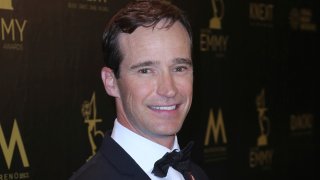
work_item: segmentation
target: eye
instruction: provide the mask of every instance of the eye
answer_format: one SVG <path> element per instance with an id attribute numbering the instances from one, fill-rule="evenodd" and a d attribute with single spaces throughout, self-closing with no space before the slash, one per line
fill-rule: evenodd
<path id="1" fill-rule="evenodd" d="M 179 66 L 175 68 L 174 71 L 177 72 L 182 72 L 188 69 L 186 68 L 188 67 L 183 66 Z"/>
<path id="2" fill-rule="evenodd" d="M 151 70 L 147 68 L 144 68 L 137 71 L 142 74 L 146 74 L 151 73 Z"/>

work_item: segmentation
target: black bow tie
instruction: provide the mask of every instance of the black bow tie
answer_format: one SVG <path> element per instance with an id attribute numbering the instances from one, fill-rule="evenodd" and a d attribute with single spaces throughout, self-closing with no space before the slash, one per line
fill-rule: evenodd
<path id="1" fill-rule="evenodd" d="M 167 174 L 169 167 L 170 166 L 177 170 L 178 171 L 185 177 L 190 170 L 189 169 L 191 150 L 194 143 L 192 142 L 190 142 L 184 149 L 178 152 L 175 150 L 169 153 L 166 153 L 162 158 L 155 162 L 153 171 L 151 172 L 156 176 L 161 177 L 165 177 Z"/>

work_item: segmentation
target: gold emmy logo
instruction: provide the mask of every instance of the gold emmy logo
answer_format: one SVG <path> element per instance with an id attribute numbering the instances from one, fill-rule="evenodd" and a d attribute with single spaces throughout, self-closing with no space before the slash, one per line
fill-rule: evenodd
<path id="1" fill-rule="evenodd" d="M 269 118 L 265 115 L 267 110 L 265 103 L 265 92 L 263 88 L 259 96 L 257 96 L 256 101 L 257 108 L 258 114 L 259 123 L 260 131 L 260 135 L 257 140 L 257 146 L 264 146 L 268 145 L 268 138 L 270 131 L 270 122 Z M 267 127 L 267 128 L 265 127 L 266 125 Z"/>
<path id="2" fill-rule="evenodd" d="M 22 162 L 24 167 L 29 167 L 29 163 L 23 143 L 19 129 L 18 125 L 15 118 L 13 125 L 13 129 L 12 130 L 10 140 L 8 145 L 6 142 L 6 138 L 5 140 L 4 134 L 0 123 L 0 145 L 3 152 L 4 156 L 8 169 L 10 169 L 13 155 L 15 148 L 16 144 L 17 145 L 20 155 Z"/>
<path id="3" fill-rule="evenodd" d="M 257 95 L 256 99 L 256 103 L 257 107 L 259 124 L 260 130 L 260 134 L 257 139 L 257 147 L 252 148 L 249 153 L 249 166 L 252 168 L 257 168 L 270 169 L 272 165 L 273 160 L 274 150 L 268 146 L 268 137 L 270 133 L 270 121 L 268 117 L 266 115 L 267 107 L 266 109 L 265 96 L 265 91 L 263 88 L 260 93 Z"/>
<path id="4" fill-rule="evenodd" d="M 97 115 L 96 102 L 95 94 L 94 92 L 90 101 L 85 101 L 83 102 L 81 111 L 84 118 L 84 123 L 87 123 L 88 125 L 88 134 L 89 140 L 91 147 L 92 151 L 92 155 L 87 159 L 87 161 L 93 157 L 96 153 L 97 147 L 95 142 L 94 137 L 99 136 L 104 137 L 104 133 L 102 131 L 98 130 L 97 129 L 97 123 L 103 122 L 102 121 L 102 119 L 97 119 Z"/>
<path id="5" fill-rule="evenodd" d="M 218 143 L 219 134 L 220 132 L 222 136 L 222 140 L 226 145 L 227 141 L 227 137 L 226 136 L 224 123 L 221 109 L 219 109 L 218 114 L 217 120 L 215 120 L 213 110 L 212 112 L 212 108 L 210 111 L 207 128 L 205 140 L 204 144 L 205 146 L 209 145 L 210 139 L 210 135 L 212 131 L 214 138 L 215 145 L 216 144 Z"/>
<path id="6" fill-rule="evenodd" d="M 221 29 L 221 21 L 224 15 L 224 4 L 223 0 L 216 0 L 211 0 L 213 12 L 213 17 L 210 19 L 209 23 L 209 27 L 212 29 Z M 220 3 L 220 8 L 219 10 L 217 4 L 218 1 L 219 1 Z M 218 11 L 220 10 L 220 14 Z"/>
<path id="7" fill-rule="evenodd" d="M 13 0 L 1 0 L 0 3 L 0 9 L 13 10 L 12 1 Z"/>
<path id="8" fill-rule="evenodd" d="M 224 2 L 223 0 L 211 0 L 212 8 L 212 17 L 209 21 L 209 28 L 201 29 L 200 36 L 200 45 L 199 47 L 201 52 L 213 52 L 215 57 L 218 58 L 223 58 L 227 55 L 226 54 L 228 48 L 228 44 L 230 37 L 226 34 L 222 32 L 223 33 L 218 33 L 214 32 L 214 31 L 223 29 L 222 28 L 222 20 L 224 16 L 225 11 Z"/>

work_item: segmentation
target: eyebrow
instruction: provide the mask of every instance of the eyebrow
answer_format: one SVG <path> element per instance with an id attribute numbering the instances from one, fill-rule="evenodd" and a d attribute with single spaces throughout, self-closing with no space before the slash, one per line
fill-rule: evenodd
<path id="1" fill-rule="evenodd" d="M 137 69 L 143 67 L 151 66 L 159 64 L 159 61 L 155 61 L 149 60 L 147 61 L 146 61 L 132 65 L 130 68 L 132 70 Z M 172 61 L 176 64 L 186 64 L 190 66 L 193 66 L 192 60 L 187 58 L 176 58 Z"/>
<path id="2" fill-rule="evenodd" d="M 132 65 L 130 68 L 132 70 L 143 67 L 150 66 L 157 64 L 160 64 L 157 62 L 153 61 L 149 60 L 151 61 L 146 61 Z"/>
<path id="3" fill-rule="evenodd" d="M 186 64 L 192 66 L 193 66 L 192 60 L 187 58 L 175 58 L 174 61 L 175 64 Z"/>

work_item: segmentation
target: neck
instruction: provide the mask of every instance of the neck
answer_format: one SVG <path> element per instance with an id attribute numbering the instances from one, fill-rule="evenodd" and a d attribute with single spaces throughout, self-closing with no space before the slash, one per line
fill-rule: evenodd
<path id="1" fill-rule="evenodd" d="M 165 147 L 169 149 L 173 149 L 172 148 L 174 144 L 175 139 L 175 135 L 165 136 L 155 136 L 151 135 L 149 136 L 139 130 L 140 129 L 134 128 L 130 122 L 123 119 L 119 117 L 118 118 L 118 122 L 123 126 L 133 132 L 147 139 Z"/>
<path id="2" fill-rule="evenodd" d="M 126 128 L 135 133 L 147 139 L 165 147 L 171 150 L 174 144 L 176 134 L 170 135 L 158 135 L 144 132 L 132 124 L 132 121 L 131 123 L 123 112 L 124 112 L 121 105 L 120 107 L 118 103 L 116 103 L 117 107 L 117 118 L 119 123 Z"/>

